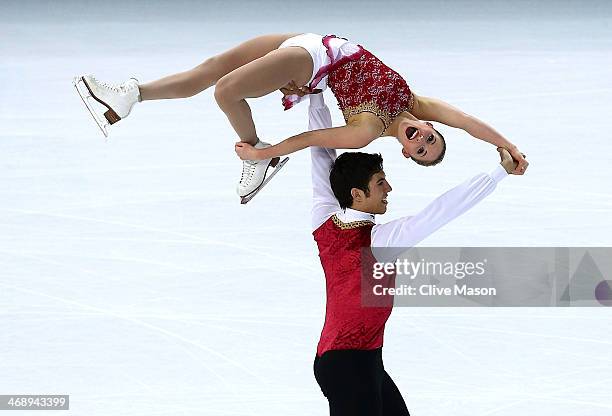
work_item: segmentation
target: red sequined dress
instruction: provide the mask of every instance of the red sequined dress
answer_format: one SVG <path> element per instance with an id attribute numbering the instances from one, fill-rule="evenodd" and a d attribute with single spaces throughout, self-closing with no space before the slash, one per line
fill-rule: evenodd
<path id="1" fill-rule="evenodd" d="M 387 66 L 369 51 L 359 45 L 348 44 L 354 48 L 332 48 L 329 41 L 338 37 L 334 35 L 326 35 L 323 40 L 330 62 L 319 70 L 308 87 L 313 92 L 322 79 L 327 76 L 327 84 L 331 87 L 346 122 L 350 117 L 363 112 L 369 112 L 378 116 L 383 123 L 385 131 L 397 116 L 404 111 L 411 112 L 414 101 L 412 92 L 404 79 L 396 72 Z M 297 96 L 287 96 L 282 99 L 286 111 L 292 107 L 294 103 L 301 101 Z"/>

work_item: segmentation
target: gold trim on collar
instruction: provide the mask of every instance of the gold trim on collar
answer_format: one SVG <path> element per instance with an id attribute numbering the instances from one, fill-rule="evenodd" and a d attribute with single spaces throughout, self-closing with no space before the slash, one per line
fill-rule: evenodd
<path id="1" fill-rule="evenodd" d="M 347 223 L 342 222 L 337 216 L 335 213 L 332 217 L 332 220 L 336 226 L 343 230 L 352 229 L 370 225 L 374 225 L 374 222 L 367 220 L 363 220 L 355 221 Z"/>

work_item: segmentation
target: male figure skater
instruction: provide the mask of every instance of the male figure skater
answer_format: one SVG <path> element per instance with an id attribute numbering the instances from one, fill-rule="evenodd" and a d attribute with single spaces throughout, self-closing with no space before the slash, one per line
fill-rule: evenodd
<path id="1" fill-rule="evenodd" d="M 314 365 L 315 378 L 329 402 L 330 416 L 410 416 L 400 392 L 384 368 L 381 355 L 384 326 L 391 312 L 392 302 L 383 307 L 362 307 L 361 302 L 361 247 L 411 247 L 447 223 L 473 207 L 493 191 L 498 183 L 517 167 L 509 152 L 500 149 L 502 161 L 490 174 L 479 174 L 440 196 L 419 213 L 382 224 L 375 224 L 375 214 L 384 214 L 387 208 L 387 195 L 392 189 L 385 177 L 380 154 L 346 153 L 337 158 L 335 150 L 311 146 L 313 197 L 312 226 L 326 280 L 327 301 L 325 322 L 317 349 Z M 311 94 L 310 98 L 309 129 L 314 130 L 332 127 L 331 116 L 321 94 Z"/>

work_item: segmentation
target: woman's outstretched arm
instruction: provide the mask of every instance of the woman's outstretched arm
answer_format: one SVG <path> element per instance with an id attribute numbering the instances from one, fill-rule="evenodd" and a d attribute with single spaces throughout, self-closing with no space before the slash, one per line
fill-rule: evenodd
<path id="1" fill-rule="evenodd" d="M 340 127 L 323 129 L 305 132 L 289 138 L 275 145 L 262 149 L 256 149 L 249 144 L 241 142 L 236 143 L 235 148 L 237 154 L 243 160 L 263 160 L 285 155 L 313 146 L 335 149 L 355 149 L 364 147 L 375 139 L 379 137 L 380 133 L 380 127 L 374 124 L 366 123 L 355 123 Z"/>
<path id="2" fill-rule="evenodd" d="M 475 117 L 464 112 L 439 99 L 419 96 L 415 98 L 415 103 L 412 113 L 417 119 L 436 121 L 449 126 L 462 129 L 472 136 L 492 144 L 497 147 L 505 147 L 519 164 L 513 173 L 516 174 L 522 174 L 528 165 L 523 155 L 514 144 L 508 140 L 491 126 Z"/>

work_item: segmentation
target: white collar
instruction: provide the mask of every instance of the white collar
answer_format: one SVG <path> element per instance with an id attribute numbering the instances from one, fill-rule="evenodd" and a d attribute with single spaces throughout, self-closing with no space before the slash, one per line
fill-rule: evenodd
<path id="1" fill-rule="evenodd" d="M 370 221 L 375 223 L 375 215 L 370 213 L 360 211 L 349 208 L 344 209 L 346 210 L 340 211 L 336 214 L 338 218 L 344 223 L 348 223 L 358 221 Z"/>

